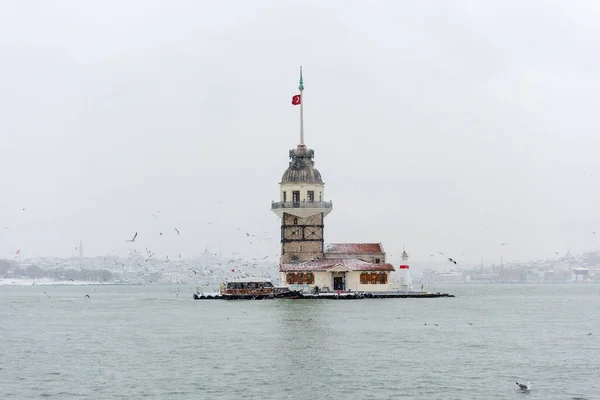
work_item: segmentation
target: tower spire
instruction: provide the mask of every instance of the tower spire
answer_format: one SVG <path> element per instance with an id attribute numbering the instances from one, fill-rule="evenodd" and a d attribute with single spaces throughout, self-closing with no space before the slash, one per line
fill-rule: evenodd
<path id="1" fill-rule="evenodd" d="M 303 81 L 302 70 L 302 66 L 300 66 L 300 73 L 299 86 L 298 88 L 300 92 L 300 146 L 304 146 L 304 134 L 303 115 L 303 102 L 304 104 L 303 93 L 304 88 Z"/>

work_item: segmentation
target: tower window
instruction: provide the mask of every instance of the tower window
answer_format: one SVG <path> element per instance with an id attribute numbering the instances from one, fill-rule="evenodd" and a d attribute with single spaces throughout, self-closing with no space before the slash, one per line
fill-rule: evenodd
<path id="1" fill-rule="evenodd" d="M 284 191 L 283 194 L 283 202 L 287 202 L 287 192 Z"/>
<path id="2" fill-rule="evenodd" d="M 291 200 L 294 202 L 299 202 L 300 200 L 300 191 L 293 191 L 292 194 L 293 199 Z"/>
<path id="3" fill-rule="evenodd" d="M 293 220 L 293 224 L 296 225 L 298 224 L 298 219 L 296 216 Z"/>
<path id="4" fill-rule="evenodd" d="M 323 193 L 319 192 L 319 202 L 323 201 L 322 200 L 322 194 Z"/>
<path id="5" fill-rule="evenodd" d="M 314 191 L 307 191 L 307 201 L 310 202 L 314 202 Z"/>
<path id="6" fill-rule="evenodd" d="M 379 264 L 380 262 L 380 258 L 375 258 L 375 264 Z"/>

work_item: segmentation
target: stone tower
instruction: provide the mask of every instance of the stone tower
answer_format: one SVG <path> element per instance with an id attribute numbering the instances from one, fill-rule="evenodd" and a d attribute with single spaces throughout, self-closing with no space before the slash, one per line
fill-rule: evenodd
<path id="1" fill-rule="evenodd" d="M 271 210 L 281 218 L 281 252 L 280 263 L 284 264 L 309 260 L 324 257 L 324 217 L 332 211 L 332 203 L 325 201 L 324 185 L 320 173 L 314 166 L 314 151 L 306 147 L 304 143 L 303 120 L 303 107 L 304 99 L 302 95 L 303 90 L 302 69 L 300 75 L 300 94 L 293 97 L 292 104 L 300 106 L 300 143 L 295 150 L 289 150 L 290 163 L 282 178 L 280 184 L 280 198 L 278 202 L 272 202 Z"/>

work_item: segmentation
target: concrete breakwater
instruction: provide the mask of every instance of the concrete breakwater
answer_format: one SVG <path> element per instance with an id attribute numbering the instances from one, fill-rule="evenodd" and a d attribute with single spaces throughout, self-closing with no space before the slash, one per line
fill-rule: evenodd
<path id="1" fill-rule="evenodd" d="M 447 293 L 433 292 L 435 293 L 425 292 L 352 292 L 330 293 L 308 294 L 297 291 L 294 295 L 282 297 L 270 295 L 222 295 L 217 293 L 211 294 L 193 294 L 194 300 L 256 300 L 279 299 L 285 298 L 290 299 L 332 300 L 350 300 L 382 298 L 390 299 L 395 298 L 427 298 L 454 297 L 454 295 Z"/>

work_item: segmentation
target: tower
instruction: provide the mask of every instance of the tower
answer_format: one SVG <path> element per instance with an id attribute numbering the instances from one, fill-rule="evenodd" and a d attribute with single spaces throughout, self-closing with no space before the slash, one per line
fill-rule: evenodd
<path id="1" fill-rule="evenodd" d="M 281 249 L 280 264 L 299 262 L 324 257 L 324 219 L 332 210 L 332 203 L 325 201 L 324 185 L 320 173 L 314 166 L 314 150 L 308 149 L 304 143 L 303 105 L 304 101 L 303 94 L 304 88 L 303 84 L 302 69 L 300 69 L 299 94 L 292 97 L 292 105 L 300 105 L 300 142 L 295 149 L 289 151 L 290 164 L 282 177 L 280 184 L 280 198 L 278 202 L 272 202 L 271 209 L 281 219 Z"/>
<path id="2" fill-rule="evenodd" d="M 407 291 L 411 291 L 412 284 L 412 280 L 410 274 L 410 268 L 408 264 L 408 254 L 404 248 L 401 257 L 402 263 L 399 267 L 401 278 L 401 284 L 402 290 Z"/>

